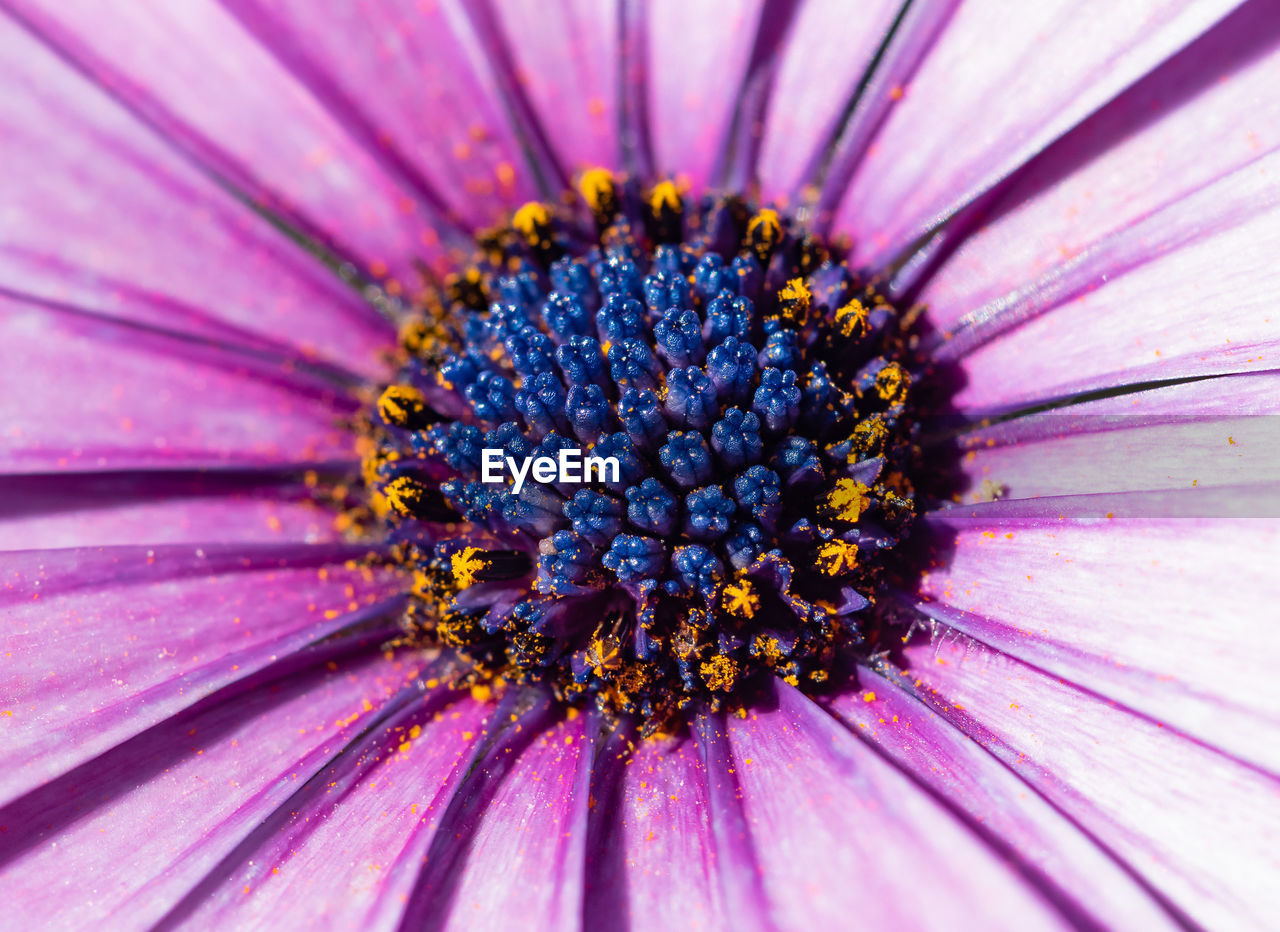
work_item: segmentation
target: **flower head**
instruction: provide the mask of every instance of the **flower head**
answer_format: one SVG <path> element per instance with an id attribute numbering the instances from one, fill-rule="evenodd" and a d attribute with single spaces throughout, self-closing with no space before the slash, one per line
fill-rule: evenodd
<path id="1" fill-rule="evenodd" d="M 1271 0 L 901 3 L 616 4 L 192 2 L 87 6 L 8 0 L 0 18 L 0 627 L 0 891 L 14 924 L 127 927 L 834 928 L 847 927 L 1264 928 L 1273 922 L 1280 703 L 1273 683 L 1277 473 L 1275 349 L 1280 16 Z"/>

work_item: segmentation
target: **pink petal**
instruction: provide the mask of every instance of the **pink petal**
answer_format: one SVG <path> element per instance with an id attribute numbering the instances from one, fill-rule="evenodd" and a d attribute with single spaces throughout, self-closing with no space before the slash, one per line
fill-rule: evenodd
<path id="1" fill-rule="evenodd" d="M 1275 69 L 1280 66 L 1280 10 L 1272 0 L 1248 3 L 1071 132 L 1026 167 L 990 208 L 991 220 L 969 237 L 932 277 L 919 298 L 930 306 L 930 319 L 942 329 L 951 329 L 968 313 L 988 306 L 1051 273 L 1067 259 L 1092 251 L 1095 244 L 1226 175 L 1280 145 L 1280 99 L 1273 93 Z"/>
<path id="2" fill-rule="evenodd" d="M 492 778 L 493 785 L 464 837 L 454 840 L 458 863 L 450 873 L 447 897 L 425 911 L 426 916 L 449 914 L 448 927 L 459 929 L 494 929 L 513 928 L 563 930 L 578 928 L 582 917 L 583 877 L 588 814 L 591 806 L 591 775 L 598 724 L 593 717 L 580 716 L 540 731 L 518 753 L 505 776 Z"/>
<path id="3" fill-rule="evenodd" d="M 618 16 L 613 5 L 589 0 L 563 0 L 559 3 L 531 4 L 517 0 L 497 0 L 495 7 L 506 45 L 521 83 L 541 116 L 541 124 L 553 133 L 551 140 L 561 164 L 574 171 L 586 166 L 618 167 L 617 126 Z"/>
<path id="4" fill-rule="evenodd" d="M 1149 929 L 1182 927 L 1126 869 L 1067 817 L 1036 793 L 1000 760 L 895 683 L 864 667 L 858 673 L 859 690 L 832 698 L 830 710 L 938 796 L 955 805 L 1034 869 L 1038 882 L 1052 885 L 1073 909 L 1100 926 Z"/>
<path id="5" fill-rule="evenodd" d="M 930 616 L 985 643 L 1242 758 L 1280 772 L 1280 692 L 1269 685 L 1280 650 L 1280 637 L 1274 624 L 1274 555 L 1280 543 L 1280 518 L 1147 518 L 1015 520 L 974 510 L 958 509 L 931 517 L 930 523 L 942 530 L 947 561 L 923 576 L 920 609 Z"/>
<path id="6" fill-rule="evenodd" d="M 16 12 L 39 36 L 176 146 L 257 204 L 271 209 L 368 273 L 371 268 L 390 272 L 405 286 L 418 280 L 410 262 L 416 256 L 437 257 L 446 223 L 438 201 L 431 202 L 349 134 L 342 122 L 224 9 L 214 3 L 132 5 L 109 15 L 99 15 L 99 6 L 79 0 L 52 8 L 20 0 Z"/>
<path id="7" fill-rule="evenodd" d="M 7 477 L 0 489 L 0 551 L 136 544 L 198 543 L 215 539 L 222 542 L 332 542 L 339 539 L 333 511 L 310 497 L 303 483 L 287 481 L 267 474 L 185 474 L 162 471 L 129 475 L 107 474 Z"/>
<path id="8" fill-rule="evenodd" d="M 836 228 L 853 232 L 857 262 L 879 267 L 964 204 L 991 187 L 1171 55 L 1199 36 L 1237 4 L 1229 0 L 1190 4 L 1164 0 L 1119 5 L 1091 0 L 1086 3 L 1061 1 L 1013 5 L 992 0 L 979 0 L 959 7 L 871 145 L 850 186 L 837 217 Z"/>
<path id="9" fill-rule="evenodd" d="M 808 160 L 836 129 L 844 107 L 857 88 L 902 5 L 894 0 L 874 0 L 859 5 L 854 16 L 842 0 L 819 0 L 801 5 L 780 60 L 773 97 L 763 132 L 759 165 L 760 182 L 766 199 L 789 195 L 804 180 L 802 176 Z"/>
<path id="10" fill-rule="evenodd" d="M 1000 653 L 958 637 L 911 649 L 910 668 L 936 713 L 969 734 L 1145 879 L 1193 924 L 1214 928 L 1269 928 L 1280 907 L 1280 893 L 1273 882 L 1279 867 L 1280 840 L 1272 814 L 1280 787 L 1274 779 L 1203 746 L 1163 724 L 1163 719 L 1151 720 Z M 1217 721 L 1226 724 L 1235 714 L 1223 709 Z M 1266 679 L 1253 684 L 1265 691 Z"/>
<path id="11" fill-rule="evenodd" d="M 6 766 L 0 774 L 0 802 L 48 781 L 274 660 L 372 613 L 385 612 L 404 584 L 395 573 L 341 565 L 368 552 L 360 546 L 295 545 L 280 547 L 262 545 L 137 547 L 9 552 L 0 560 L 0 599 L 7 621 L 2 654 L 6 689 L 0 722 Z"/>
<path id="12" fill-rule="evenodd" d="M 1094 389 L 1158 380 L 1276 368 L 1278 332 L 1271 297 L 1280 285 L 1280 276 L 1270 258 L 1280 242 L 1280 152 L 1264 156 L 1190 196 L 1114 234 L 1017 293 L 979 311 L 938 352 L 943 359 L 962 356 L 966 383 L 953 400 L 962 410 L 993 411 Z"/>
<path id="13" fill-rule="evenodd" d="M 377 717 L 376 708 L 416 670 L 402 655 L 386 660 L 375 642 L 360 655 L 347 645 L 340 666 L 315 659 L 311 667 L 282 679 L 262 674 L 214 695 L 1 810 L 0 863 L 4 864 L 9 913 L 36 925 L 138 927 L 154 924 L 245 838 L 251 835 L 306 782 L 330 765 L 337 751 Z"/>
<path id="14" fill-rule="evenodd" d="M 588 865 L 584 919 L 588 928 L 662 932 L 675 928 L 722 928 L 726 906 L 717 871 L 716 846 L 708 813 L 709 798 L 706 773 L 693 740 L 651 738 L 638 743 L 632 758 L 621 745 L 601 752 L 615 756 L 609 779 L 601 778 L 593 789 L 598 807 L 591 820 L 598 835 Z"/>
<path id="15" fill-rule="evenodd" d="M 682 0 L 655 0 L 644 5 L 648 35 L 649 112 L 657 173 L 671 176 L 683 175 L 699 190 L 715 181 L 709 177 L 719 156 L 733 116 L 733 104 L 750 56 L 752 44 L 748 37 L 753 36 L 768 0 L 708 0 L 694 11 Z"/>
<path id="16" fill-rule="evenodd" d="M 397 698 L 344 747 L 334 749 L 324 768 L 308 781 L 295 783 L 293 795 L 272 816 L 271 820 L 209 874 L 196 896 L 188 898 L 177 915 L 192 927 L 244 927 L 273 925 L 333 929 L 396 927 L 420 873 L 429 841 L 486 732 L 493 706 L 430 688 L 425 698 L 418 689 Z"/>
<path id="17" fill-rule="evenodd" d="M 223 348 L 181 335 L 124 324 L 111 318 L 41 309 L 0 296 L 0 420 L 6 441 L 0 452 L 0 471 L 15 472 L 123 469 L 144 466 L 291 463 L 354 459 L 352 438 L 338 420 L 353 409 L 353 398 L 330 383 L 302 376 L 290 362 Z"/>
<path id="18" fill-rule="evenodd" d="M 345 127 L 353 138 L 422 190 L 429 186 L 467 226 L 488 226 L 498 221 L 502 212 L 539 194 L 531 163 L 522 158 L 522 140 L 516 137 L 506 103 L 510 92 L 470 18 L 477 10 L 449 1 L 425 4 L 411 0 L 333 5 L 318 17 L 312 2 L 294 0 L 266 5 L 253 0 L 229 0 L 227 8 Z"/>
<path id="19" fill-rule="evenodd" d="M 776 708 L 755 710 L 744 721 L 729 715 L 726 724 L 741 801 L 776 924 L 785 928 L 842 928 L 853 915 L 866 928 L 1065 928 L 1071 925 L 1008 862 L 950 810 L 795 689 L 779 683 Z"/>
<path id="20" fill-rule="evenodd" d="M 391 341 L 391 326 L 337 277 L 135 119 L 127 110 L 69 67 L 8 19 L 0 24 L 0 82 L 14 90 L 0 98 L 0 192 L 6 205 L 2 227 L 6 248 L 0 255 L 0 288 L 221 341 L 324 358 L 348 370 L 371 376 L 382 372 L 378 354 Z"/>

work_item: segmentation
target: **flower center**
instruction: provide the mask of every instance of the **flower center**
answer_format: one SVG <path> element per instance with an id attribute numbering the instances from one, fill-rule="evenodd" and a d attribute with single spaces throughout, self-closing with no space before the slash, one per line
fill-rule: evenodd
<path id="1" fill-rule="evenodd" d="M 822 684 L 849 654 L 865 649 L 866 620 L 886 561 L 914 514 L 907 338 L 897 308 L 786 215 L 736 197 L 707 197 L 692 205 L 670 180 L 649 187 L 593 169 L 580 178 L 580 204 L 525 204 L 505 227 L 480 234 L 472 263 L 445 281 L 436 301 L 401 336 L 406 359 L 396 381 L 381 394 L 365 440 L 365 473 L 371 504 L 415 578 L 405 638 L 457 651 L 470 678 L 545 682 L 567 701 L 592 700 L 607 710 L 661 724 L 682 710 L 739 701 L 766 672 L 807 688 Z"/>

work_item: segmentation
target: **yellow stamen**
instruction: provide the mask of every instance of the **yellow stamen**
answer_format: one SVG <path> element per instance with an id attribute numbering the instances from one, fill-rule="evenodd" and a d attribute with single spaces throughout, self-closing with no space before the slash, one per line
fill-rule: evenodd
<path id="1" fill-rule="evenodd" d="M 786 320 L 796 326 L 802 326 L 807 319 L 812 297 L 812 293 L 802 278 L 794 278 L 789 281 L 778 293 L 781 316 Z"/>
<path id="2" fill-rule="evenodd" d="M 820 570 L 830 576 L 837 576 L 851 571 L 857 567 L 857 546 L 846 541 L 836 539 L 823 544 L 817 555 L 817 563 Z"/>
<path id="3" fill-rule="evenodd" d="M 579 182 L 579 191 L 593 213 L 602 218 L 609 218 L 617 209 L 616 188 L 613 175 L 607 169 L 596 167 L 584 171 Z"/>
<path id="4" fill-rule="evenodd" d="M 535 241 L 541 238 L 542 231 L 549 225 L 550 219 L 549 213 L 543 204 L 536 202 L 528 202 L 519 208 L 514 215 L 512 222 L 513 227 L 531 241 Z"/>
<path id="5" fill-rule="evenodd" d="M 762 246 L 772 251 L 782 239 L 782 228 L 778 213 L 774 210 L 765 208 L 759 211 L 748 223 L 746 232 L 749 239 L 758 248 Z"/>
<path id="6" fill-rule="evenodd" d="M 403 428 L 410 427 L 425 411 L 425 397 L 416 387 L 405 385 L 390 385 L 384 390 L 377 403 L 379 414 L 389 424 Z"/>
<path id="7" fill-rule="evenodd" d="M 870 489 L 867 485 L 850 478 L 842 478 L 837 481 L 836 486 L 827 496 L 827 507 L 841 520 L 856 523 L 871 504 Z"/>
<path id="8" fill-rule="evenodd" d="M 875 415 L 859 423 L 854 429 L 851 436 L 851 448 L 848 460 L 852 463 L 864 458 L 877 455 L 881 452 L 888 437 L 888 429 L 883 419 Z"/>
<path id="9" fill-rule="evenodd" d="M 743 579 L 739 583 L 725 585 L 722 591 L 723 603 L 726 611 L 730 614 L 741 618 L 752 619 L 759 608 L 759 598 L 750 581 Z"/>
<path id="10" fill-rule="evenodd" d="M 850 338 L 863 338 L 869 331 L 869 311 L 859 300 L 854 299 L 837 310 L 835 320 L 838 330 L 843 337 Z"/>
<path id="11" fill-rule="evenodd" d="M 466 588 L 472 585 L 477 581 L 476 574 L 489 567 L 491 561 L 484 555 L 484 551 L 477 547 L 467 547 L 462 550 L 454 553 L 451 558 L 451 568 L 456 584 L 461 588 Z"/>
<path id="12" fill-rule="evenodd" d="M 700 671 L 710 690 L 728 692 L 732 690 L 739 673 L 737 664 L 730 658 L 724 655 L 717 655 L 700 665 Z"/>
<path id="13" fill-rule="evenodd" d="M 666 210 L 677 213 L 682 210 L 682 202 L 680 194 L 674 183 L 668 180 L 659 183 L 652 189 L 649 199 L 649 204 L 654 214 L 659 214 Z"/>
<path id="14" fill-rule="evenodd" d="M 418 505 L 423 501 L 426 491 L 425 487 L 411 477 L 401 476 L 393 480 L 384 487 L 383 493 L 388 503 L 395 512 L 403 517 L 413 517 Z"/>
<path id="15" fill-rule="evenodd" d="M 881 399 L 891 404 L 898 404 L 905 401 L 910 384 L 910 376 L 902 366 L 895 362 L 889 362 L 877 375 L 875 385 L 877 393 Z"/>

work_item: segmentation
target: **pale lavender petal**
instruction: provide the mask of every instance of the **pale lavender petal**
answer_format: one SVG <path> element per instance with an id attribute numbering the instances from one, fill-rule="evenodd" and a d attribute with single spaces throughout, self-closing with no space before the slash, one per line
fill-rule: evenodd
<path id="1" fill-rule="evenodd" d="M 321 358 L 363 375 L 379 375 L 383 364 L 379 354 L 392 339 L 392 327 L 341 280 L 136 119 L 128 111 L 8 19 L 0 20 L 0 82 L 12 91 L 0 96 L 0 192 L 6 209 L 0 217 L 0 288 L 225 342 Z"/>
<path id="2" fill-rule="evenodd" d="M 252 0 L 227 0 L 226 7 L 343 124 L 349 134 L 401 175 L 411 180 L 416 191 L 434 190 L 454 214 L 469 226 L 491 226 L 508 209 L 540 193 L 533 165 L 522 157 L 522 141 L 513 126 L 510 91 L 470 17 L 476 10 L 452 1 L 425 4 L 412 0 L 392 0 L 376 4 L 335 4 L 318 17 L 313 4 L 302 0 L 265 4 Z"/>
<path id="3" fill-rule="evenodd" d="M 1271 297 L 1280 289 L 1280 274 L 1271 258 L 1280 242 L 1280 152 L 1259 158 L 1226 177 L 1116 233 L 1017 292 L 973 313 L 937 351 L 940 358 L 962 357 L 966 383 L 952 400 L 961 410 L 994 411 L 1090 390 L 1159 380 L 1276 368 L 1280 361 L 1280 331 Z"/>
<path id="4" fill-rule="evenodd" d="M 494 706 L 444 691 L 428 679 L 425 692 L 409 689 L 369 716 L 372 720 L 350 743 L 338 748 L 319 774 L 293 785 L 294 792 L 239 846 L 211 870 L 173 914 L 173 920 L 197 927 L 246 927 L 280 925 L 325 929 L 394 928 L 401 919 L 440 817 L 454 797 L 489 727 Z"/>
<path id="5" fill-rule="evenodd" d="M 353 439 L 338 419 L 354 410 L 355 402 L 346 388 L 305 376 L 288 360 L 257 356 L 186 337 L 95 315 L 64 313 L 0 296 L 0 427 L 5 441 L 0 451 L 0 472 L 117 470 L 142 466 L 295 463 L 354 459 Z"/>
<path id="6" fill-rule="evenodd" d="M 207 0 L 179 4 L 134 4 L 108 12 L 88 1 L 51 5 L 14 0 L 8 5 L 38 36 L 116 97 L 178 149 L 257 204 L 274 212 L 369 274 L 389 275 L 405 289 L 418 280 L 411 263 L 415 258 L 436 259 L 447 224 L 438 197 L 430 201 L 352 137 L 339 120 L 221 6 Z"/>
<path id="7" fill-rule="evenodd" d="M 662 932 L 675 928 L 723 929 L 726 906 L 715 859 L 716 844 L 709 819 L 709 795 L 706 772 L 695 743 L 690 739 L 653 738 L 639 742 L 632 756 L 624 746 L 613 747 L 613 771 L 592 789 L 598 805 L 592 816 L 594 843 L 587 870 L 584 915 L 588 928 Z"/>
<path id="8" fill-rule="evenodd" d="M 1274 625 L 1275 555 L 1280 544 L 1280 518 L 1123 518 L 1073 519 L 1058 515 L 1022 520 L 984 512 L 980 506 L 930 515 L 930 524 L 940 530 L 946 561 L 922 577 L 920 611 L 1007 653 L 1191 735 L 1207 744 L 1280 773 L 1280 697 L 1272 672 L 1280 658 L 1280 634 Z"/>
<path id="9" fill-rule="evenodd" d="M 1213 928 L 1268 929 L 1280 909 L 1280 889 L 1273 882 L 1279 868 L 1280 835 L 1273 815 L 1280 786 L 1276 779 L 1213 751 L 1167 726 L 1165 719 L 1139 716 L 1115 703 L 958 635 L 909 650 L 911 675 L 935 711 L 992 752 L 1046 798 L 1127 863 L 1192 924 Z M 1218 720 L 1224 725 L 1234 713 L 1224 710 Z M 1254 680 L 1257 689 L 1267 689 L 1267 680 Z M 1243 680 L 1249 675 L 1238 671 L 1230 675 Z"/>
<path id="10" fill-rule="evenodd" d="M 1243 412 L 1239 414 L 1162 414 L 1131 412 L 1102 413 L 1106 407 L 1085 403 L 1048 413 L 1034 414 L 964 435 L 961 444 L 966 451 L 956 472 L 970 481 L 965 501 L 989 498 L 993 492 L 1005 500 L 1052 496 L 1175 490 L 1190 493 L 1219 487 L 1280 486 L 1280 417 Z M 1271 373 L 1251 375 L 1270 382 L 1270 415 L 1280 414 L 1280 379 Z M 1224 403 L 1231 400 L 1230 387 L 1219 388 Z M 1215 385 L 1217 379 L 1189 385 Z"/>
<path id="11" fill-rule="evenodd" d="M 1182 927 L 1131 871 L 1029 786 L 1007 765 L 895 683 L 866 668 L 858 669 L 858 691 L 843 693 L 829 700 L 829 710 L 861 734 L 918 781 L 955 806 L 1016 853 L 1035 872 L 1039 882 L 1053 885 L 1078 913 L 1103 927 L 1157 929 Z"/>
<path id="12" fill-rule="evenodd" d="M 110 473 L 5 477 L 0 492 L 0 551 L 112 545 L 198 543 L 216 539 L 222 542 L 331 542 L 339 539 L 334 511 L 314 498 L 303 481 L 262 473 L 157 471 L 128 474 Z"/>
<path id="13" fill-rule="evenodd" d="M 919 297 L 930 306 L 930 320 L 941 329 L 952 329 L 968 313 L 990 305 L 1053 272 L 1066 259 L 1092 251 L 1095 244 L 1222 177 L 1280 145 L 1280 98 L 1274 92 L 1274 75 L 1280 64 L 1280 5 L 1273 0 L 1253 0 L 1033 160 L 989 208 L 989 218 L 936 270 Z M 1180 215 L 1179 222 L 1194 225 L 1199 220 Z"/>
<path id="14" fill-rule="evenodd" d="M 48 781 L 274 660 L 370 615 L 389 612 L 404 584 L 397 572 L 342 565 L 364 557 L 368 548 L 351 545 L 220 545 L 210 544 L 9 552 L 0 561 L 0 601 L 7 619 L 0 659 L 5 687 L 0 722 L 5 765 L 0 775 L 0 800 L 6 801 Z"/>
<path id="15" fill-rule="evenodd" d="M 618 14 L 613 4 L 587 0 L 564 0 L 558 3 L 532 4 L 518 0 L 496 0 L 495 8 L 515 71 L 541 117 L 541 124 L 553 132 L 550 139 L 562 165 L 573 171 L 588 166 L 618 167 Z"/>
<path id="16" fill-rule="evenodd" d="M 837 216 L 836 228 L 853 233 L 857 262 L 880 267 L 960 207 L 988 189 L 1182 47 L 1192 41 L 1238 4 L 1232 0 L 1190 4 L 1176 0 L 1148 0 L 1120 5 L 1099 0 L 1068 0 L 1012 5 L 997 0 L 961 4 L 871 144 L 852 181 Z"/>
<path id="17" fill-rule="evenodd" d="M 758 176 L 765 199 L 785 197 L 799 185 L 808 159 L 835 131 L 842 116 L 842 110 L 856 90 L 903 3 L 898 0 L 874 0 L 859 4 L 853 11 L 844 0 L 817 0 L 801 5 L 779 63 L 773 99 L 763 130 Z"/>
<path id="18" fill-rule="evenodd" d="M 757 708 L 741 720 L 729 715 L 726 724 L 741 801 L 776 924 L 783 928 L 842 928 L 853 915 L 867 928 L 1072 928 L 1071 917 L 1056 909 L 1044 892 L 1021 875 L 1007 852 L 997 851 L 966 822 L 803 695 L 785 684 L 778 684 L 776 708 Z"/>
<path id="19" fill-rule="evenodd" d="M 158 921 L 241 841 L 332 761 L 335 751 L 375 720 L 383 703 L 420 665 L 402 654 L 385 658 L 373 635 L 365 635 L 363 649 L 357 643 L 313 653 L 310 665 L 282 677 L 275 664 L 247 681 L 229 687 L 0 810 L 0 857 L 11 914 L 45 927 L 145 927 Z"/>

